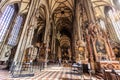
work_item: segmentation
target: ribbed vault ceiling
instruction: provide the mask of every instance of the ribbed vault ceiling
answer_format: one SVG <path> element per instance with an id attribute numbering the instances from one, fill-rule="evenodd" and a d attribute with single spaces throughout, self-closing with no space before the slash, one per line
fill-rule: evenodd
<path id="1" fill-rule="evenodd" d="M 57 27 L 57 29 L 61 29 L 65 27 L 70 30 L 71 29 L 71 25 L 73 21 L 72 20 L 74 12 L 74 6 L 75 0 L 40 0 L 40 6 L 37 12 L 36 17 L 40 19 L 38 19 L 39 21 L 38 26 L 39 26 L 45 22 L 46 16 L 47 15 L 46 12 L 46 8 L 50 8 L 48 9 L 51 16 L 54 22 Z M 119 6 L 120 4 L 119 0 L 91 0 L 92 2 L 95 13 L 96 16 L 98 17 L 105 18 L 104 10 L 105 6 L 109 6 L 116 9 L 120 8 L 118 6 L 117 8 L 118 4 Z M 19 14 L 23 14 L 27 13 L 29 8 L 30 0 L 2 0 L 2 3 L 1 1 L 0 6 L 1 12 L 4 11 L 5 7 L 10 4 L 18 3 L 19 9 Z M 113 5 L 116 4 L 117 6 Z"/>
<path id="2" fill-rule="evenodd" d="M 52 16 L 53 19 L 57 27 L 57 29 L 63 29 L 61 28 L 65 27 L 70 30 L 71 26 L 70 28 L 70 24 L 72 23 L 73 12 L 74 8 L 74 0 L 49 0 L 49 4 Z"/>
<path id="3" fill-rule="evenodd" d="M 75 0 L 40 0 L 40 4 L 36 14 L 37 19 L 38 23 L 37 24 L 39 28 L 38 33 L 43 27 L 44 24 L 45 25 L 46 16 L 48 15 L 47 13 L 47 9 L 49 10 L 49 14 L 51 17 L 53 22 L 55 23 L 56 29 L 60 31 L 61 30 L 63 30 L 63 28 L 69 31 L 72 29 L 72 24 L 74 16 L 75 2 Z M 118 4 L 118 0 L 91 0 L 93 5 L 93 9 L 95 12 L 95 16 L 102 18 L 105 18 L 104 10 L 105 6 L 109 6 L 116 9 L 119 9 L 118 5 L 120 5 L 120 1 Z M 30 5 L 28 4 L 30 4 L 30 0 L 2 0 L 2 3 L 1 1 L 0 6 L 1 12 L 4 11 L 5 7 L 10 4 L 17 3 L 18 3 L 19 10 L 19 14 L 26 14 L 28 11 Z M 66 40 L 62 40 L 65 41 L 67 40 L 68 43 L 69 41 L 67 38 Z M 114 4 L 114 3 L 117 5 L 116 7 Z M 39 26 L 42 26 L 42 27 L 41 27 Z"/>
<path id="4" fill-rule="evenodd" d="M 71 19 L 71 14 L 72 16 L 74 5 L 74 1 L 76 0 L 41 0 L 41 4 L 42 4 L 46 5 L 45 1 L 47 1 L 47 3 L 50 9 L 51 13 L 54 13 L 54 17 L 57 17 L 55 18 L 56 20 L 56 21 L 61 17 L 69 17 L 67 18 Z M 110 6 L 116 8 L 116 6 L 112 3 L 116 3 L 116 5 L 119 5 L 119 0 L 91 0 L 93 4 L 94 9 L 96 12 L 96 14 L 98 14 L 102 16 L 104 16 L 104 12 L 103 14 L 104 10 L 104 6 Z M 5 6 L 6 5 L 13 3 L 19 3 L 20 11 L 18 12 L 22 13 L 26 13 L 28 11 L 29 5 L 30 0 L 2 0 L 0 4 L 1 6 L 0 7 L 2 12 L 4 8 L 2 8 L 5 2 Z"/>

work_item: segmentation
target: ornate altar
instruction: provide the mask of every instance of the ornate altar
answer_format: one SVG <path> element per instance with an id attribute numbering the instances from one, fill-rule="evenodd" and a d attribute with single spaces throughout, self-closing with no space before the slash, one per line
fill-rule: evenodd
<path id="1" fill-rule="evenodd" d="M 96 67 L 98 70 L 102 69 L 106 69 L 113 70 L 111 69 L 118 70 L 120 69 L 120 66 L 119 61 L 100 61 L 98 62 L 97 63 Z"/>
<path id="2" fill-rule="evenodd" d="M 88 34 L 89 32 L 88 36 L 90 37 L 91 44 L 90 45 L 92 46 L 91 50 L 93 51 L 91 55 L 95 55 L 94 56 L 93 60 L 96 61 L 94 63 L 96 64 L 95 67 L 96 70 L 99 70 L 104 68 L 105 69 L 113 69 L 117 70 L 120 69 L 120 66 L 118 61 L 115 61 L 115 54 L 110 44 L 109 39 L 106 33 L 100 29 L 98 25 L 96 24 L 91 24 L 87 27 L 89 27 L 88 30 Z"/>

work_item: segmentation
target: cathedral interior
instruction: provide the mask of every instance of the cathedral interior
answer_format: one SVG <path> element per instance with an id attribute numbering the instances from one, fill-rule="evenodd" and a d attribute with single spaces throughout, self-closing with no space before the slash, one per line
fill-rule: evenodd
<path id="1" fill-rule="evenodd" d="M 120 0 L 0 0 L 0 80 L 57 80 L 120 80 Z"/>

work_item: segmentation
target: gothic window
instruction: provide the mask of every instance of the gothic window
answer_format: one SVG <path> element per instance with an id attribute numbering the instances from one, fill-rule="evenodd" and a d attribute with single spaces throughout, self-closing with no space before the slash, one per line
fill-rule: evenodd
<path id="1" fill-rule="evenodd" d="M 23 18 L 20 16 L 18 16 L 15 23 L 12 31 L 10 35 L 10 37 L 8 43 L 8 44 L 13 46 L 17 44 L 16 43 L 20 29 L 22 22 Z"/>
<path id="2" fill-rule="evenodd" d="M 14 5 L 10 5 L 8 6 L 7 6 L 0 19 L 0 42 L 2 42 L 6 32 L 9 26 L 11 20 L 13 16 L 15 10 Z"/>
<path id="3" fill-rule="evenodd" d="M 119 40 L 120 40 L 120 19 L 116 19 L 118 18 L 117 13 L 117 12 L 113 10 L 109 10 L 108 13 L 111 20 L 116 33 Z"/>
<path id="4" fill-rule="evenodd" d="M 104 30 L 106 30 L 105 23 L 104 21 L 100 19 L 99 23 L 100 23 L 101 28 Z"/>

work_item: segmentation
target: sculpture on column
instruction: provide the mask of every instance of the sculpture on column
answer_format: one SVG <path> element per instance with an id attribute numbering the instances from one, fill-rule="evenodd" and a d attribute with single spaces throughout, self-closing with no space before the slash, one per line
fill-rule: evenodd
<path id="1" fill-rule="evenodd" d="M 85 42 L 81 40 L 82 41 L 77 41 L 76 45 L 77 43 L 77 46 L 79 53 L 78 52 L 79 56 L 79 60 L 85 60 Z"/>

